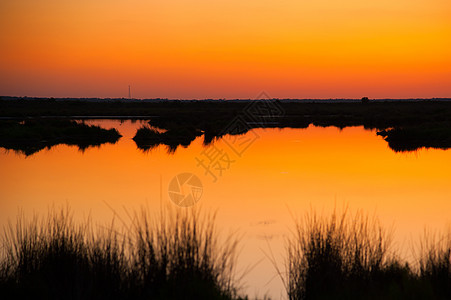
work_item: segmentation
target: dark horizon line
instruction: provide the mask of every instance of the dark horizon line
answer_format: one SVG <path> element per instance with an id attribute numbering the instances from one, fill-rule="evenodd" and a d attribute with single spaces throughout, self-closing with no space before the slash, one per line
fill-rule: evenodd
<path id="1" fill-rule="evenodd" d="M 0 96 L 0 100 L 44 100 L 67 101 L 125 101 L 123 102 L 132 101 L 136 102 L 157 101 L 214 101 L 219 102 L 223 101 L 228 102 L 240 101 L 269 100 L 278 100 L 284 102 L 303 102 L 307 101 L 320 102 L 331 101 L 336 102 L 340 101 L 345 102 L 354 102 L 361 101 L 363 97 L 361 98 L 279 98 L 275 97 L 267 98 L 190 98 L 137 98 L 115 97 L 47 97 L 25 96 Z M 451 101 L 451 97 L 433 97 L 429 98 L 421 97 L 419 98 L 369 98 L 369 100 L 378 102 L 387 101 Z"/>

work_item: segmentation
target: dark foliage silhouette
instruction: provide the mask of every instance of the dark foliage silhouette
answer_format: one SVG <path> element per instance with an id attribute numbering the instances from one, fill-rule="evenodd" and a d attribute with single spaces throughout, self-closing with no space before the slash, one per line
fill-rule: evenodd
<path id="1" fill-rule="evenodd" d="M 104 129 L 100 127 L 88 125 L 69 120 L 44 120 L 34 119 L 20 122 L 16 121 L 6 121 L 0 122 L 0 147 L 22 153 L 28 156 L 40 151 L 45 148 L 49 149 L 54 146 L 60 144 L 72 145 L 76 146 L 82 151 L 93 146 L 99 146 L 105 143 L 115 143 L 119 140 L 121 136 L 116 129 Z"/>
<path id="2" fill-rule="evenodd" d="M 361 213 L 351 216 L 346 211 L 339 215 L 336 211 L 329 217 L 319 216 L 313 212 L 309 213 L 302 221 L 298 221 L 294 234 L 288 241 L 286 263 L 287 274 L 284 279 L 289 299 L 449 299 L 451 288 L 451 245 L 449 235 L 439 243 L 430 243 L 423 247 L 419 259 L 419 269 L 415 268 L 404 262 L 392 251 L 390 235 L 379 224 L 376 218 L 371 219 Z"/>
<path id="3" fill-rule="evenodd" d="M 238 299 L 238 290 L 234 267 L 236 254 L 236 239 L 231 236 L 221 244 L 215 226 L 215 214 L 202 214 L 197 211 L 165 211 L 158 215 L 153 215 L 145 211 L 135 214 L 128 229 L 120 232 L 113 227 L 96 231 L 90 221 L 76 225 L 68 208 L 60 211 L 52 210 L 48 216 L 27 221 L 23 217 L 3 235 L 0 268 L 0 293 L 3 299 L 28 299 L 32 298 L 45 299 Z"/>
<path id="4" fill-rule="evenodd" d="M 133 101 L 129 102 L 121 101 L 51 101 L 44 99 L 35 99 L 31 100 L 0 100 L 0 117 L 17 118 L 51 116 L 62 116 L 66 117 L 77 116 L 110 116 L 114 118 L 133 118 L 150 119 L 150 126 L 170 131 L 168 142 L 162 141 L 173 152 L 177 145 L 184 145 L 200 131 L 204 134 L 204 143 L 207 145 L 226 134 L 238 134 L 229 127 L 236 118 L 243 118 L 245 126 L 239 130 L 242 134 L 253 128 L 305 128 L 312 124 L 318 126 L 335 126 L 339 128 L 350 126 L 363 126 L 368 129 L 376 129 L 381 132 L 395 129 L 388 138 L 389 146 L 395 151 L 409 151 L 427 147 L 447 149 L 451 147 L 450 137 L 451 101 L 434 101 L 430 100 L 416 101 L 369 101 L 365 106 L 358 102 L 350 103 L 317 103 L 281 101 L 274 101 L 284 113 L 276 118 L 259 109 L 243 114 L 252 101 L 161 101 L 147 102 Z M 138 136 L 138 145 L 148 149 L 156 145 L 155 141 L 164 137 L 150 137 L 154 142 L 150 143 Z"/>

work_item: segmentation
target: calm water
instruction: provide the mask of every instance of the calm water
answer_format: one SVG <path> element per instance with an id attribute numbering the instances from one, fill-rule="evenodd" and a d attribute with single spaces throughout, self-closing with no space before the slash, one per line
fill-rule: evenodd
<path id="1" fill-rule="evenodd" d="M 353 211 L 360 209 L 371 214 L 376 214 L 385 226 L 394 226 L 396 247 L 409 254 L 410 241 L 420 236 L 424 229 L 444 230 L 451 220 L 451 151 L 423 149 L 413 153 L 396 153 L 389 149 L 387 143 L 373 131 L 364 130 L 362 126 L 340 130 L 334 127 L 322 128 L 312 126 L 306 129 L 254 129 L 238 140 L 231 139 L 218 141 L 207 147 L 202 145 L 203 137 L 198 137 L 188 148 L 178 148 L 175 153 L 168 153 L 166 146 L 160 146 L 147 152 L 140 151 L 132 139 L 142 122 L 106 120 L 95 120 L 87 122 L 107 128 L 116 127 L 123 136 L 116 145 L 108 144 L 81 152 L 77 148 L 63 145 L 39 152 L 29 157 L 0 148 L 0 225 L 6 226 L 8 219 L 14 221 L 20 208 L 27 214 L 46 213 L 50 205 L 63 206 L 69 204 L 77 218 L 82 219 L 90 215 L 97 224 L 105 224 L 111 220 L 115 212 L 119 214 L 145 206 L 157 211 L 161 205 L 173 205 L 168 195 L 168 184 L 175 175 L 186 172 L 196 174 L 202 182 L 203 192 L 197 206 L 218 211 L 218 227 L 224 232 L 237 229 L 242 237 L 242 250 L 239 257 L 239 270 L 252 267 L 245 277 L 246 291 L 250 296 L 267 294 L 276 298 L 284 294 L 282 283 L 266 255 L 271 252 L 282 267 L 284 239 L 293 227 L 293 215 L 301 216 L 312 208 L 318 211 L 330 212 L 335 206 L 341 207 L 346 204 Z M 220 164 L 212 165 L 209 173 L 197 162 L 219 154 L 222 159 Z"/>

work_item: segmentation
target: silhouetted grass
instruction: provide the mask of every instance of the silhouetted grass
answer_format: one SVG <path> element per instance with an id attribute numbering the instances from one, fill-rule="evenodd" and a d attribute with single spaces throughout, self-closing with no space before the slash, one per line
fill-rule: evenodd
<path id="1" fill-rule="evenodd" d="M 130 273 L 123 243 L 119 241 L 118 236 L 113 232 L 101 237 L 96 237 L 89 222 L 80 226 L 76 226 L 68 209 L 58 212 L 54 210 L 45 218 L 35 218 L 29 222 L 21 215 L 14 228 L 11 224 L 3 239 L 2 244 L 4 248 L 3 259 L 3 292 L 11 297 L 18 298 L 80 299 L 109 298 L 125 298 L 127 294 L 127 288 Z"/>
<path id="2" fill-rule="evenodd" d="M 202 214 L 198 211 L 163 211 L 158 215 L 153 215 L 146 211 L 141 211 L 130 217 L 130 225 L 120 232 L 115 229 L 114 223 L 105 229 L 97 229 L 89 220 L 77 226 L 67 208 L 60 211 L 52 210 L 46 217 L 27 220 L 21 215 L 15 225 L 10 225 L 3 235 L 0 262 L 0 295 L 2 299 L 209 299 L 241 299 L 238 295 L 238 284 L 234 277 L 237 241 L 232 235 L 222 241 L 215 227 L 215 214 Z M 320 216 L 314 213 L 307 214 L 302 222 L 298 222 L 293 236 L 288 240 L 286 264 L 287 274 L 284 278 L 289 299 L 451 299 L 451 235 L 424 235 L 418 257 L 418 267 L 414 268 L 393 253 L 390 234 L 380 226 L 376 218 L 371 218 L 361 213 L 351 215 L 345 211 L 341 214 L 335 212 L 329 217 Z"/>
<path id="3" fill-rule="evenodd" d="M 302 222 L 298 222 L 294 236 L 288 241 L 286 262 L 287 274 L 284 280 L 289 299 L 449 299 L 450 285 L 450 248 L 448 243 L 446 247 L 439 247 L 428 245 L 420 262 L 420 271 L 413 270 L 408 263 L 403 261 L 391 252 L 390 237 L 387 233 L 378 223 L 376 219 L 370 219 L 362 214 L 351 216 L 347 213 L 339 214 L 335 212 L 329 217 L 321 217 L 313 213 L 308 214 Z"/>
<path id="4" fill-rule="evenodd" d="M 237 289 L 234 277 L 234 269 L 237 241 L 230 238 L 223 243 L 219 242 L 214 222 L 215 216 L 211 215 L 200 216 L 198 212 L 190 213 L 178 211 L 174 213 L 164 214 L 156 221 L 143 211 L 134 224 L 134 238 L 135 244 L 133 256 L 133 269 L 136 273 L 144 289 L 144 294 L 151 298 L 166 299 L 229 299 L 237 297 Z"/>
<path id="5" fill-rule="evenodd" d="M 60 212 L 53 211 L 45 218 L 34 218 L 30 223 L 21 216 L 15 227 L 11 225 L 3 237 L 2 244 L 3 249 L 0 274 L 0 295 L 6 298 L 83 299 L 238 299 L 234 270 L 236 243 L 232 238 L 220 245 L 214 223 L 214 215 L 202 215 L 198 213 L 180 212 L 164 214 L 154 219 L 144 212 L 133 220 L 133 226 L 123 234 L 113 229 L 95 230 L 89 221 L 77 226 L 67 209 Z"/>
<path id="6" fill-rule="evenodd" d="M 116 143 L 121 136 L 116 129 L 104 129 L 98 126 L 84 124 L 68 120 L 26 120 L 22 122 L 8 121 L 0 122 L 0 147 L 13 150 L 27 155 L 31 155 L 45 148 L 49 149 L 54 146 L 60 144 L 73 145 L 78 146 L 79 150 L 84 150 L 89 147 L 94 146 L 99 146 L 105 143 Z"/>
<path id="7" fill-rule="evenodd" d="M 425 286 L 429 287 L 434 297 L 438 299 L 451 299 L 451 231 L 449 231 L 445 234 L 438 234 L 425 233 L 425 234 L 420 244 L 419 261 L 419 276 Z"/>
<path id="8" fill-rule="evenodd" d="M 306 217 L 303 223 L 297 224 L 295 239 L 291 240 L 288 249 L 288 293 L 291 299 L 303 299 L 332 297 L 339 292 L 343 295 L 358 296 L 369 287 L 368 284 L 385 268 L 388 261 L 388 253 L 389 239 L 382 229 L 376 224 L 372 223 L 360 214 L 352 218 L 345 213 L 338 215 L 334 212 L 330 218 L 322 218 L 313 213 Z"/>

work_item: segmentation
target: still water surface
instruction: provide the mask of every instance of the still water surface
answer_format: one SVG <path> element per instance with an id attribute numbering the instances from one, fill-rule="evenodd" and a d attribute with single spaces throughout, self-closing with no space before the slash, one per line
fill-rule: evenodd
<path id="1" fill-rule="evenodd" d="M 311 126 L 306 129 L 254 129 L 239 140 L 250 143 L 240 157 L 222 139 L 207 147 L 203 146 L 203 137 L 198 138 L 186 148 L 180 148 L 169 154 L 166 146 L 159 146 L 147 152 L 138 149 L 132 138 L 144 121 L 93 120 L 85 122 L 108 128 L 117 128 L 123 136 L 117 144 L 107 144 L 81 152 L 75 147 L 61 145 L 27 156 L 0 149 L 0 225 L 5 226 L 9 220 L 14 221 L 20 208 L 27 214 L 46 213 L 50 206 L 70 206 L 76 218 L 82 220 L 89 216 L 98 224 L 108 224 L 116 212 L 120 216 L 125 210 L 132 211 L 144 206 L 156 211 L 163 205 L 173 205 L 168 195 L 168 184 L 175 175 L 186 172 L 196 174 L 202 182 L 203 192 L 197 205 L 206 210 L 216 210 L 218 226 L 223 232 L 239 230 L 242 248 L 238 263 L 239 271 L 252 266 L 243 279 L 248 295 L 280 297 L 284 294 L 283 285 L 274 267 L 267 257 L 271 251 L 282 268 L 285 238 L 293 227 L 293 215 L 300 216 L 311 209 L 327 213 L 335 207 L 348 206 L 351 211 L 361 210 L 376 215 L 385 226 L 394 228 L 395 246 L 402 252 L 409 253 L 410 242 L 420 236 L 425 228 L 443 231 L 451 222 L 451 151 L 428 149 L 407 153 L 394 153 L 386 142 L 373 131 L 366 130 L 362 127 L 351 127 L 341 130 L 334 127 L 323 128 Z M 222 162 L 222 174 L 212 166 L 216 179 L 197 162 L 216 151 L 220 151 L 230 159 Z"/>

